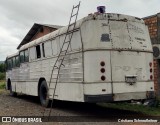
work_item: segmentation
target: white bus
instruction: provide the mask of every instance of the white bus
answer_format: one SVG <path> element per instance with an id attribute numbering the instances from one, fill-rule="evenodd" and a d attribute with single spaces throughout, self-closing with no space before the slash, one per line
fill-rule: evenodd
<path id="1" fill-rule="evenodd" d="M 82 102 L 90 102 L 94 103 L 101 102 L 108 102 L 149 99 L 154 97 L 153 68 L 153 60 L 152 47 L 147 26 L 145 25 L 143 20 L 135 17 L 125 15 L 106 13 L 104 14 L 92 14 L 76 22 L 76 26 L 73 35 L 69 49 L 64 59 L 63 64 L 64 64 L 60 69 L 57 86 L 55 92 L 54 99 L 59 100 Z M 59 53 L 64 40 L 65 35 L 67 31 L 67 26 L 60 29 L 22 46 L 17 53 L 14 54 L 7 57 L 6 62 L 7 66 L 6 79 L 6 85 L 8 90 L 10 90 L 11 95 L 16 95 L 17 93 L 21 93 L 34 96 L 39 96 L 42 105 L 46 107 L 49 103 L 49 100 L 53 100 L 53 94 L 55 86 L 55 82 L 53 80 L 49 88 L 49 83 L 52 70 Z"/>

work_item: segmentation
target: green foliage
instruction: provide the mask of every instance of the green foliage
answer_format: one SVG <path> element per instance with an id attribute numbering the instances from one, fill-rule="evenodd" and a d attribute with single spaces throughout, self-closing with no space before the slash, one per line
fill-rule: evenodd
<path id="1" fill-rule="evenodd" d="M 0 80 L 0 89 L 5 89 L 5 82 L 1 82 Z"/>
<path id="2" fill-rule="evenodd" d="M 5 73 L 1 73 L 0 71 L 0 80 L 5 80 Z"/>
<path id="3" fill-rule="evenodd" d="M 4 80 L 5 78 L 5 64 L 1 63 L 0 66 L 0 80 Z"/>
<path id="4" fill-rule="evenodd" d="M 155 116 L 160 116 L 160 107 L 150 107 L 142 105 L 135 104 L 125 103 L 101 103 L 103 104 L 98 104 L 98 105 L 109 108 L 113 108 L 117 109 L 126 110 L 137 112 L 148 115 Z"/>
<path id="5" fill-rule="evenodd" d="M 5 72 L 5 64 L 1 63 L 0 66 L 0 72 L 3 73 Z"/>

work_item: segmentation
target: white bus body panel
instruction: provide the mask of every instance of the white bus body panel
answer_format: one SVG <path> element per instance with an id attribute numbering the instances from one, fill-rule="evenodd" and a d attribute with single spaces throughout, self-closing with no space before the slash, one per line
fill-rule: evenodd
<path id="1" fill-rule="evenodd" d="M 147 99 L 146 95 L 147 91 L 154 91 L 154 85 L 152 80 L 150 80 L 150 75 L 154 75 L 150 71 L 150 70 L 149 63 L 153 61 L 152 52 L 152 48 L 148 32 L 148 30 L 143 21 L 134 17 L 117 14 L 103 14 L 99 15 L 92 15 L 84 18 L 76 23 L 77 31 L 74 32 L 69 51 L 65 57 L 63 64 L 66 65 L 61 67 L 57 86 L 55 96 L 54 98 L 59 100 L 78 101 L 82 102 L 89 101 L 93 101 L 97 102 L 102 101 L 121 101 L 135 99 Z M 30 58 L 30 62 L 25 64 L 21 64 L 19 71 L 19 75 L 18 80 L 14 79 L 13 73 L 14 69 L 10 72 L 11 71 L 7 72 L 7 78 L 10 78 L 13 86 L 13 91 L 20 92 L 25 94 L 38 96 L 38 83 L 40 78 L 44 78 L 49 86 L 50 79 L 53 66 L 56 60 L 63 42 L 64 42 L 64 37 L 68 27 L 64 27 L 43 37 L 33 41 L 21 47 L 19 51 L 29 48 Z M 45 49 L 47 57 L 43 57 L 39 59 L 36 59 L 36 53 L 35 46 L 40 44 L 41 48 L 41 56 L 42 54 L 42 43 L 44 43 Z M 125 78 L 127 76 L 137 76 L 137 82 L 132 85 L 126 83 Z M 49 98 L 52 99 L 55 86 L 55 81 L 51 79 L 51 85 L 49 91 Z M 105 62 L 105 66 L 103 67 L 99 64 L 103 61 Z M 102 74 L 106 77 L 105 81 L 101 80 Z M 101 68 L 105 68 L 105 73 L 100 72 Z M 57 71 L 54 71 L 53 75 L 57 76 Z M 99 100 L 100 97 L 103 100 Z"/>

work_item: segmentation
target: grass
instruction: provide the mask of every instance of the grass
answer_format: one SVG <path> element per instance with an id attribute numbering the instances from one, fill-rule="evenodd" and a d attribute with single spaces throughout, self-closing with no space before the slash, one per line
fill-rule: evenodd
<path id="1" fill-rule="evenodd" d="M 103 104 L 98 104 L 98 105 L 109 108 L 120 109 L 125 110 L 132 111 L 140 113 L 147 115 L 154 116 L 160 116 L 160 107 L 153 107 L 145 106 L 141 104 L 142 105 L 127 103 L 101 103 Z"/>
<path id="2" fill-rule="evenodd" d="M 127 103 L 99 103 L 101 104 L 97 104 L 103 107 L 118 109 L 132 111 L 137 112 L 148 115 L 153 116 L 160 116 L 160 107 L 151 107 L 142 105 Z M 5 82 L 6 81 L 2 80 L 0 82 L 0 95 L 3 91 L 4 93 L 5 86 Z"/>
<path id="3" fill-rule="evenodd" d="M 0 80 L 0 94 L 4 93 L 5 87 L 5 81 L 4 80 Z"/>
<path id="4" fill-rule="evenodd" d="M 5 81 L 1 80 L 3 81 L 0 81 L 0 89 L 5 89 Z"/>

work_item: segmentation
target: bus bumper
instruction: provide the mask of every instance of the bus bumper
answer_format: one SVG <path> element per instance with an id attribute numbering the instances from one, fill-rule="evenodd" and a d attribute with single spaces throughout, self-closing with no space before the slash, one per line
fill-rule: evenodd
<path id="1" fill-rule="evenodd" d="M 102 102 L 113 102 L 113 95 L 111 94 L 105 94 L 103 95 L 84 95 L 84 101 L 87 102 L 95 103 Z"/>
<path id="2" fill-rule="evenodd" d="M 118 93 L 114 94 L 114 101 L 121 101 L 136 100 L 151 99 L 155 98 L 155 96 L 154 91 L 149 91 L 145 92 L 139 92 L 125 93 Z"/>
<path id="3" fill-rule="evenodd" d="M 118 101 L 122 101 L 137 100 L 149 99 L 153 99 L 155 98 L 155 94 L 154 91 L 149 91 L 145 92 L 138 92 L 134 93 L 136 92 L 132 93 L 118 93 L 113 95 L 113 94 L 97 95 L 84 95 L 84 102 L 98 103 L 99 102 L 109 102 Z"/>

